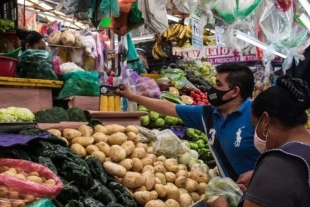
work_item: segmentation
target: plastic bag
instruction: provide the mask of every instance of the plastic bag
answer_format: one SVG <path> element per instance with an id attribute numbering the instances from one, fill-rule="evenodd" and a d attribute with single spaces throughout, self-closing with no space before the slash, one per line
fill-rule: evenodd
<path id="1" fill-rule="evenodd" d="M 293 6 L 292 6 L 285 12 L 284 12 L 275 5 L 273 0 L 266 0 L 265 5 L 266 5 L 259 22 L 261 29 L 267 38 L 271 43 L 277 43 L 288 38 L 290 36 L 292 29 L 293 18 L 294 18 Z"/>
<path id="2" fill-rule="evenodd" d="M 60 68 L 60 63 L 61 61 L 59 56 L 54 56 L 52 60 L 52 67 L 57 76 L 61 76 L 62 74 Z"/>
<path id="3" fill-rule="evenodd" d="M 92 58 L 96 58 L 97 57 L 97 53 L 96 44 L 94 37 L 93 38 L 92 33 L 89 28 L 88 28 L 83 31 L 82 36 L 84 42 L 85 52 L 86 55 L 92 57 Z"/>
<path id="4" fill-rule="evenodd" d="M 62 74 L 64 74 L 69 72 L 78 70 L 83 71 L 85 71 L 74 63 L 72 62 L 66 62 L 68 63 L 64 63 L 60 65 L 60 70 Z"/>
<path id="5" fill-rule="evenodd" d="M 207 189 L 207 190 L 205 195 L 207 200 L 214 196 L 219 196 L 223 195 L 226 197 L 228 204 L 229 207 L 237 207 L 240 200 L 243 194 L 241 190 L 236 184 L 234 181 L 227 177 L 226 178 L 214 177 L 209 183 Z"/>
<path id="6" fill-rule="evenodd" d="M 137 79 L 136 84 L 136 93 L 140 95 L 142 95 L 148 97 L 155 98 L 159 98 L 161 94 L 160 89 L 155 80 L 147 77 L 141 77 Z"/>
<path id="7" fill-rule="evenodd" d="M 28 207 L 55 207 L 53 203 L 50 199 L 40 199 L 40 200 L 33 203 L 27 206 Z"/>
<path id="8" fill-rule="evenodd" d="M 181 79 L 186 76 L 184 75 L 186 74 L 183 70 L 179 69 L 162 69 L 160 72 L 160 76 L 163 77 L 169 78 L 170 80 L 175 81 L 181 80 Z"/>
<path id="9" fill-rule="evenodd" d="M 197 0 L 173 0 L 174 5 L 175 5 L 178 10 L 179 11 L 183 13 L 190 14 L 195 10 L 197 4 Z"/>
<path id="10" fill-rule="evenodd" d="M 45 79 L 50 80 L 56 80 L 58 79 L 54 71 L 50 62 L 52 62 L 52 57 L 49 56 L 49 53 L 43 50 L 34 50 L 30 49 L 23 52 L 20 58 L 21 61 L 19 66 L 17 70 L 17 76 L 23 78 Z"/>
<path id="11" fill-rule="evenodd" d="M 83 66 L 83 57 L 84 51 L 80 49 L 71 49 L 70 53 L 71 59 L 71 61 L 79 66 Z"/>
<path id="12" fill-rule="evenodd" d="M 82 12 L 88 12 L 88 11 L 91 7 L 91 0 L 65 0 L 65 3 L 63 4 L 59 3 L 56 7 L 56 10 L 59 10 L 63 8 L 64 6 L 64 11 L 66 15 Z"/>
<path id="13" fill-rule="evenodd" d="M 0 173 L 0 181 L 1 191 L 0 200 L 3 207 L 5 202 L 14 206 L 22 206 L 26 204 L 30 204 L 39 199 L 47 197 L 48 198 L 55 198 L 60 192 L 63 186 L 62 181 L 50 170 L 46 167 L 29 161 L 13 159 L 0 159 L 0 165 L 6 172 L 10 169 L 9 173 Z M 10 199 L 6 199 L 8 194 L 10 194 Z M 22 179 L 23 177 L 27 177 L 27 180 Z M 16 172 L 15 176 L 12 175 Z M 16 176 L 18 173 L 19 177 Z M 49 183 L 51 184 L 44 184 Z"/>
<path id="14" fill-rule="evenodd" d="M 136 1 L 132 3 L 130 12 L 129 13 L 127 27 L 128 27 L 128 31 L 131 31 L 135 29 L 144 24 L 144 19 L 142 18 L 142 14 L 140 10 L 138 8 L 138 2 Z"/>
<path id="15" fill-rule="evenodd" d="M 163 155 L 164 156 L 172 158 L 178 158 L 176 157 L 187 152 L 190 150 L 171 130 L 167 129 L 166 130 L 160 131 L 160 132 L 156 134 L 157 140 L 154 144 L 153 146 L 154 150 L 154 153 L 159 156 Z"/>
<path id="16" fill-rule="evenodd" d="M 226 23 L 230 24 L 234 22 L 239 19 L 244 19 L 250 15 L 260 4 L 263 0 L 231 0 L 228 5 L 227 0 L 218 0 L 215 6 L 214 5 L 214 9 L 218 14 L 224 21 Z"/>
<path id="17" fill-rule="evenodd" d="M 67 73 L 63 76 L 64 82 L 63 88 L 61 90 L 58 97 L 59 99 L 63 99 L 67 98 L 71 96 L 99 96 L 100 94 L 99 74 L 96 72 L 72 71 L 74 72 L 69 72 Z"/>
<path id="18" fill-rule="evenodd" d="M 120 35 L 118 36 L 123 36 L 127 33 L 128 29 L 127 22 L 128 22 L 128 18 L 131 8 L 133 2 L 135 2 L 135 0 L 121 0 L 117 3 L 119 4 L 120 12 L 118 17 L 112 17 L 111 20 L 111 28 L 115 34 Z"/>
<path id="19" fill-rule="evenodd" d="M 131 34 L 126 34 L 128 47 L 127 57 L 126 55 L 127 62 L 130 67 L 131 68 L 136 72 L 139 74 L 144 73 L 146 73 L 146 71 L 141 62 L 140 63 L 140 58 L 138 54 L 134 44 L 131 37 Z"/>
<path id="20" fill-rule="evenodd" d="M 99 11 L 104 15 L 109 15 L 111 9 L 112 16 L 117 17 L 119 16 L 119 11 L 120 11 L 119 7 L 118 2 L 117 0 L 102 0 L 101 5 L 100 3 Z"/>

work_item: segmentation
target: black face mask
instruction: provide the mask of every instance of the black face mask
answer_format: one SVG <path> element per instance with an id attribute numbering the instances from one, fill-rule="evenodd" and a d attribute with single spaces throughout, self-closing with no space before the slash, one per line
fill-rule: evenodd
<path id="1" fill-rule="evenodd" d="M 226 91 L 222 91 L 217 89 L 213 87 L 211 87 L 208 92 L 208 99 L 210 103 L 211 104 L 216 107 L 223 105 L 229 102 L 235 98 L 231 98 L 227 100 L 224 100 L 222 99 L 225 94 L 230 91 L 234 89 L 232 88 Z"/>

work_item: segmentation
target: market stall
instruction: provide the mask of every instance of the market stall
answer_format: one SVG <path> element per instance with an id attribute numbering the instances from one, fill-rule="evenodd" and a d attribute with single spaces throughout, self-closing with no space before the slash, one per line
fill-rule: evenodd
<path id="1" fill-rule="evenodd" d="M 207 199 L 215 199 L 220 195 L 225 195 L 230 207 L 236 207 L 243 193 L 230 178 L 221 178 L 209 146 L 209 138 L 203 132 L 193 128 L 186 128 L 181 119 L 157 113 L 118 95 L 117 90 L 121 90 L 120 83 L 128 85 L 134 93 L 154 99 L 160 99 L 183 105 L 209 105 L 208 91 L 216 81 L 215 67 L 223 63 L 234 62 L 248 65 L 253 71 L 255 78 L 254 98 L 262 91 L 273 85 L 279 72 L 285 73 L 293 64 L 303 60 L 303 51 L 310 46 L 308 5 L 303 1 L 260 0 L 234 1 L 230 5 L 224 0 L 145 1 L 133 0 L 55 0 L 6 0 L 0 8 L 0 93 L 2 98 L 0 104 L 0 207 L 44 206 L 49 207 L 105 207 L 191 207 L 205 207 Z M 19 38 L 21 31 L 30 34 L 26 39 Z M 31 47 L 39 42 L 44 43 L 45 47 Z M 29 41 L 31 35 L 39 37 L 35 42 Z M 310 130 L 310 122 L 306 125 Z"/>

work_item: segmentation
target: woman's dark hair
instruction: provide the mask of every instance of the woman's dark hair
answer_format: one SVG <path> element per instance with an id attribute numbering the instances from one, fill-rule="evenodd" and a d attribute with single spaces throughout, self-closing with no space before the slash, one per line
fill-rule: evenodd
<path id="1" fill-rule="evenodd" d="M 252 105 L 252 113 L 255 117 L 259 118 L 266 111 L 273 119 L 273 117 L 279 120 L 282 125 L 286 127 L 292 128 L 299 125 L 304 125 L 307 123 L 308 117 L 305 111 L 310 108 L 310 94 L 308 86 L 306 82 L 300 79 L 294 78 L 287 76 L 282 76 L 277 79 L 276 85 L 260 93 L 255 99 Z"/>
<path id="2" fill-rule="evenodd" d="M 25 51 L 26 49 L 26 45 L 28 42 L 30 46 L 32 46 L 37 43 L 42 39 L 43 39 L 43 36 L 39 33 L 35 31 L 27 31 L 22 29 L 18 29 L 16 35 L 17 33 L 17 36 L 21 41 L 22 50 Z"/>
<path id="3" fill-rule="evenodd" d="M 236 63 L 225 63 L 216 67 L 217 74 L 218 73 L 228 73 L 228 75 L 226 79 L 226 81 L 229 85 L 229 87 L 233 87 L 238 86 L 240 89 L 240 94 L 241 96 L 244 100 L 252 96 L 254 88 L 254 77 L 253 73 L 250 68 L 244 65 Z"/>

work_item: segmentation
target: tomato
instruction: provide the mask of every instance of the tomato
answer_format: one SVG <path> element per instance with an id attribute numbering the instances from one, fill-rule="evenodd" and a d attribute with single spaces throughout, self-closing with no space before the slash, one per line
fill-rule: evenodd
<path id="1" fill-rule="evenodd" d="M 209 102 L 207 98 L 205 98 L 201 100 L 203 101 L 201 102 L 207 103 L 205 102 Z"/>
<path id="2" fill-rule="evenodd" d="M 202 101 L 201 98 L 197 97 L 199 98 L 195 99 L 196 102 L 201 102 Z"/>
<path id="3" fill-rule="evenodd" d="M 201 91 L 198 89 L 197 88 L 194 92 L 197 94 L 201 94 Z"/>
<path id="4" fill-rule="evenodd" d="M 207 94 L 202 93 L 201 96 L 203 99 L 208 97 L 205 95 Z"/>
<path id="5" fill-rule="evenodd" d="M 290 0 L 276 0 L 276 3 L 278 7 L 281 11 L 286 12 L 290 9 L 292 5 L 292 1 Z"/>
<path id="6" fill-rule="evenodd" d="M 193 99 L 194 94 L 195 96 L 195 91 L 191 91 L 190 94 L 190 95 Z"/>
<path id="7" fill-rule="evenodd" d="M 198 102 L 197 105 L 205 105 L 205 103 L 203 102 Z"/>
<path id="8" fill-rule="evenodd" d="M 197 105 L 197 103 L 195 101 L 191 104 L 193 105 Z"/>

